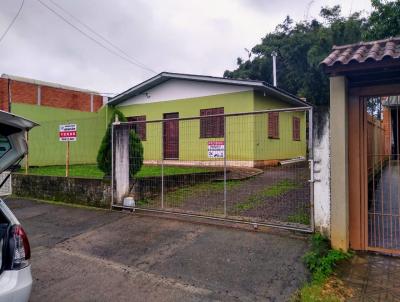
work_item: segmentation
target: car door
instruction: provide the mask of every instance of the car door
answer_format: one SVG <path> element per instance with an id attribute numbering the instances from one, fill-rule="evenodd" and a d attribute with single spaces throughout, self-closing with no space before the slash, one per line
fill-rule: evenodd
<path id="1" fill-rule="evenodd" d="M 4 111 L 0 111 L 0 173 L 1 173 L 8 169 L 18 162 L 28 152 L 28 148 L 27 143 L 25 139 L 25 133 L 34 127 L 38 125 L 36 123 L 21 117 Z"/>
<path id="2" fill-rule="evenodd" d="M 0 110 L 0 173 L 12 168 L 12 166 L 22 159 L 28 151 L 28 147 L 25 138 L 26 132 L 38 125 L 31 121 L 13 114 L 6 112 Z M 3 263 L 5 252 L 5 245 L 6 239 L 10 225 L 17 224 L 17 219 L 0 199 L 0 275 L 3 268 Z M 0 183 L 0 186 L 4 183 Z"/>

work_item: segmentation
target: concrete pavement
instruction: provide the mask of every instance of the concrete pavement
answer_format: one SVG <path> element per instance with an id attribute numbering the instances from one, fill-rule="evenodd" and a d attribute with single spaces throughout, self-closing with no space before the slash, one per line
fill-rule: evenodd
<path id="1" fill-rule="evenodd" d="M 18 199 L 11 199 L 5 202 L 10 206 L 25 228 L 32 246 L 32 264 L 34 283 L 31 301 L 287 301 L 293 292 L 306 281 L 308 274 L 301 259 L 308 245 L 305 239 L 262 232 L 252 232 L 222 227 L 134 214 L 71 207 Z"/>

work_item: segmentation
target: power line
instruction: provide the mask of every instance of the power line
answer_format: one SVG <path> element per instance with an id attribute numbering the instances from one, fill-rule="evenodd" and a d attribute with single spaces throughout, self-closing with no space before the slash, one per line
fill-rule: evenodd
<path id="1" fill-rule="evenodd" d="M 22 0 L 21 4 L 18 11 L 8 26 L 3 34 L 1 35 L 0 40 L 0 44 L 1 42 L 5 37 L 13 25 L 20 14 L 20 12 L 21 12 L 24 5 L 25 0 Z"/>
<path id="2" fill-rule="evenodd" d="M 126 52 L 103 35 L 99 33 L 94 29 L 76 17 L 70 12 L 56 2 L 52 0 L 47 0 L 50 2 L 55 6 L 65 13 L 74 20 L 80 24 L 95 35 L 114 48 L 123 54 L 128 58 L 140 65 L 145 67 L 151 70 L 155 73 L 158 73 L 148 67 L 143 63 L 136 59 L 132 57 Z"/>
<path id="3" fill-rule="evenodd" d="M 104 49 L 133 65 L 148 71 L 152 73 L 158 73 L 153 70 L 147 67 L 121 55 L 117 52 L 114 50 L 109 48 L 105 45 L 82 30 L 78 27 L 72 23 L 62 15 L 42 1 L 43 0 L 37 0 L 40 4 L 49 10 L 69 25 L 86 37 Z"/>

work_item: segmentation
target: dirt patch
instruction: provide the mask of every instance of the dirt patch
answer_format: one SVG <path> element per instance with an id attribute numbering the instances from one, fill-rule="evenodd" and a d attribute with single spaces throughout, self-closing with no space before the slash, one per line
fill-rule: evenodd
<path id="1" fill-rule="evenodd" d="M 309 169 L 305 163 L 287 166 L 273 167 L 269 167 L 252 177 L 241 181 L 237 180 L 231 180 L 227 182 L 226 203 L 228 216 L 242 219 L 259 220 L 267 220 L 305 224 L 309 224 L 310 216 L 310 208 Z M 224 182 L 211 181 L 209 182 L 185 187 L 166 193 L 163 200 L 165 208 L 172 210 L 201 213 L 201 214 L 224 215 Z M 160 198 L 144 202 L 141 206 L 156 207 L 160 206 L 161 202 Z"/>

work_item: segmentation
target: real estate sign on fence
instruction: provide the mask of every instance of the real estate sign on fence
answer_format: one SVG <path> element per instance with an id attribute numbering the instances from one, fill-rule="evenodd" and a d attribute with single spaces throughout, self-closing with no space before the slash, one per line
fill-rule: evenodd
<path id="1" fill-rule="evenodd" d="M 208 141 L 208 158 L 224 158 L 224 152 L 225 150 L 224 141 Z"/>

